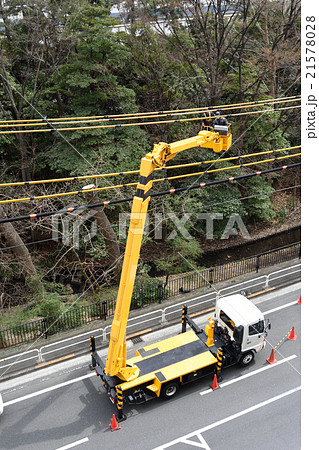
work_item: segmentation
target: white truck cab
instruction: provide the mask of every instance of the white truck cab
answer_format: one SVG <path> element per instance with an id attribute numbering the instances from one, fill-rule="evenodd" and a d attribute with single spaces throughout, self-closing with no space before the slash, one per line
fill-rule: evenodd
<path id="1" fill-rule="evenodd" d="M 240 346 L 239 353 L 240 354 L 239 361 L 243 367 L 248 364 L 254 359 L 254 354 L 262 350 L 265 346 L 267 333 L 270 328 L 269 320 L 265 320 L 264 316 L 257 306 L 244 296 L 240 294 L 236 294 L 218 299 L 216 303 L 215 318 L 216 324 L 224 330 L 228 335 L 231 341 Z"/>

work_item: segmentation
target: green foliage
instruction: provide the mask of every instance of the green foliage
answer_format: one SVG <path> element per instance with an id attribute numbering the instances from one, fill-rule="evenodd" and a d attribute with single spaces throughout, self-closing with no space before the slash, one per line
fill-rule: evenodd
<path id="1" fill-rule="evenodd" d="M 80 15 L 75 17 L 73 31 L 77 37 L 76 46 L 76 51 L 70 55 L 67 62 L 60 67 L 59 72 L 51 79 L 51 87 L 47 89 L 47 96 L 54 98 L 57 92 L 63 101 L 63 115 L 89 116 L 105 114 L 109 115 L 136 112 L 135 97 L 134 91 L 121 84 L 120 74 L 125 68 L 125 64 L 129 54 L 128 49 L 119 43 L 117 36 L 111 30 L 112 20 L 104 9 L 94 6 L 88 6 Z M 70 132 L 66 140 L 59 139 L 39 160 L 38 164 L 43 167 L 47 166 L 56 173 L 78 174 L 93 170 L 102 172 L 126 170 L 138 167 L 141 157 L 145 154 L 148 145 L 145 131 L 135 128 L 118 128 L 86 130 L 78 130 Z M 112 125 L 112 122 L 99 122 L 98 125 Z"/>
<path id="2" fill-rule="evenodd" d="M 136 279 L 132 296 L 131 305 L 131 309 L 135 309 L 156 302 L 160 302 L 169 297 L 169 291 L 164 287 L 162 282 L 156 278 L 152 278 L 149 274 L 150 266 L 146 264 L 140 264 L 139 270 Z"/>
<path id="3" fill-rule="evenodd" d="M 105 242 L 101 234 L 97 234 L 93 239 L 93 245 L 89 248 L 86 250 L 86 254 L 90 256 L 96 260 L 97 261 L 103 261 L 108 256 L 108 252 L 106 246 L 105 247 Z"/>
<path id="4" fill-rule="evenodd" d="M 185 101 L 185 93 L 190 84 L 189 78 L 184 66 L 176 59 L 176 55 L 173 50 L 169 42 L 158 33 L 154 31 L 149 24 L 144 24 L 137 23 L 133 24 L 131 33 L 124 33 L 120 35 L 120 39 L 125 47 L 130 49 L 129 59 L 126 61 L 131 70 L 123 72 L 122 76 L 125 81 L 126 85 L 131 87 L 135 91 L 138 103 L 141 105 L 143 110 L 148 111 L 169 109 L 173 104 L 177 105 Z M 181 84 L 181 77 L 185 78 Z"/>
<path id="5" fill-rule="evenodd" d="M 67 293 L 67 289 L 65 285 L 61 283 L 54 282 L 50 282 L 45 280 L 43 280 L 43 285 L 45 289 L 46 292 L 54 293 L 60 295 L 64 295 Z"/>
<path id="6" fill-rule="evenodd" d="M 149 272 L 151 268 L 148 264 L 142 263 L 140 263 L 138 267 L 138 271 L 135 282 L 134 287 L 137 291 L 151 287 L 152 287 L 158 284 L 158 280 L 157 280 L 153 278 L 149 275 Z"/>
<path id="7" fill-rule="evenodd" d="M 244 146 L 245 152 L 249 153 L 253 147 L 255 153 L 258 151 L 273 150 L 283 148 L 290 147 L 290 143 L 287 138 L 288 137 L 286 133 L 284 133 L 279 121 L 280 113 L 278 112 L 267 112 L 258 120 L 254 117 L 247 121 L 247 129 L 250 131 L 246 133 Z M 269 106 L 267 107 L 260 107 L 261 111 L 263 109 L 268 110 L 272 108 Z"/>
<path id="8" fill-rule="evenodd" d="M 33 310 L 33 313 L 38 316 L 44 317 L 45 318 L 54 316 L 61 313 L 63 309 L 63 305 L 60 298 L 56 294 L 52 293 L 47 293 L 42 300 L 38 301 L 36 306 Z"/>
<path id="9" fill-rule="evenodd" d="M 254 178 L 246 180 L 245 184 L 246 192 L 248 197 L 256 196 L 245 200 L 245 210 L 247 214 L 248 219 L 254 223 L 263 222 L 269 222 L 273 219 L 275 214 L 273 208 L 271 200 L 271 193 L 275 191 L 269 184 L 266 179 L 254 177 Z M 266 194 L 261 196 L 260 194 Z"/>
<path id="10" fill-rule="evenodd" d="M 180 273 L 194 270 L 197 266 L 196 260 L 201 256 L 202 252 L 200 245 L 198 241 L 194 239 L 190 240 L 185 239 L 180 236 L 176 236 L 172 241 L 168 241 L 170 247 L 169 254 L 165 257 L 159 258 L 154 261 L 156 268 L 160 271 L 166 274 Z"/>
<path id="11" fill-rule="evenodd" d="M 20 2 L 16 0 L 8 0 L 0 12 L 1 24 L 0 35 L 2 51 L 0 65 L 0 120 L 30 119 L 48 117 L 76 117 L 182 109 L 258 100 L 277 96 L 298 94 L 300 65 L 298 44 L 300 25 L 298 8 L 282 8 L 282 1 L 250 3 L 239 0 L 224 3 L 237 10 L 233 15 L 225 17 L 225 10 L 218 11 L 221 2 L 209 2 L 203 9 L 201 2 L 152 0 L 138 4 L 126 1 L 126 16 L 131 25 L 130 32 L 114 33 L 111 28 L 118 22 L 109 16 L 112 2 L 107 0 L 47 1 Z M 191 118 L 191 122 L 160 123 L 152 126 L 80 129 L 85 123 L 69 124 L 77 130 L 61 132 L 0 136 L 0 167 L 2 182 L 26 179 L 38 179 L 133 170 L 139 167 L 141 158 L 151 149 L 151 143 L 162 141 L 171 142 L 197 134 L 201 123 L 195 115 L 177 116 L 184 119 Z M 169 254 L 156 262 L 159 271 L 170 273 L 192 270 L 191 265 L 196 266 L 200 253 L 199 241 L 205 235 L 206 221 L 195 218 L 197 213 L 223 213 L 224 220 L 214 220 L 214 238 L 220 237 L 230 215 L 236 212 L 252 224 L 269 223 L 275 217 L 269 195 L 272 191 L 271 177 L 224 184 L 152 201 L 155 210 L 164 213 L 165 234 L 169 237 L 175 229 L 174 222 L 166 220 L 168 213 L 176 213 L 179 219 L 186 213 L 191 214 L 184 227 L 192 238 L 178 234 L 168 241 Z M 247 111 L 230 110 L 234 143 L 225 156 L 229 156 L 288 147 L 299 143 L 300 128 L 298 111 L 284 111 L 238 117 L 235 113 Z M 50 314 L 60 310 L 62 303 L 59 295 L 65 294 L 63 285 L 43 281 L 40 274 L 27 280 L 28 289 L 36 299 L 45 298 L 41 313 Z M 161 184 L 154 182 L 153 191 L 222 179 L 245 173 L 243 169 L 232 169 Z M 201 149 L 181 153 L 174 160 L 174 164 L 218 158 L 212 151 Z M 107 256 L 102 238 L 99 234 L 94 239 L 94 249 L 81 249 L 80 258 L 88 256 L 102 263 Z M 17 265 L 8 258 L 1 265 L 0 274 L 4 280 L 13 280 L 19 276 Z M 56 254 L 47 252 L 42 269 L 61 269 L 54 265 L 62 247 L 58 244 Z M 138 177 L 123 177 L 115 179 L 103 179 L 96 182 L 99 186 L 136 181 Z M 36 205 L 44 211 L 61 207 L 72 199 L 68 198 Z M 153 286 L 153 282 L 146 269 L 141 268 L 136 286 Z M 118 194 L 119 190 L 101 191 L 101 197 L 108 199 L 132 195 L 133 189 Z M 124 204 L 107 209 L 112 224 L 118 211 L 128 211 L 130 207 Z M 154 21 L 165 16 L 171 28 L 154 30 Z M 206 166 L 166 172 L 168 176 L 204 170 Z M 29 205 L 19 203 L 11 215 L 29 214 Z M 30 228 L 20 226 L 23 241 L 31 243 Z M 60 184 L 56 187 L 46 186 L 42 193 L 52 194 L 64 190 Z M 277 212 L 277 219 L 284 222 L 286 214 L 284 209 Z M 19 20 L 2 20 L 5 15 L 19 17 Z M 230 168 L 233 163 L 222 166 L 217 162 L 215 168 Z M 100 121 L 101 126 L 112 125 L 116 122 Z M 238 199 L 243 196 L 255 196 L 244 201 Z M 86 198 L 78 196 L 75 201 L 84 202 Z M 74 257 L 70 253 L 67 257 L 71 264 Z M 85 182 L 76 184 L 79 190 Z"/>
<path id="12" fill-rule="evenodd" d="M 280 223 L 284 223 L 286 219 L 287 215 L 287 209 L 283 207 L 281 207 L 276 213 L 276 218 Z"/>
<path id="13" fill-rule="evenodd" d="M 22 307 L 23 306 L 18 306 L 2 313 L 0 317 L 0 328 L 3 329 L 7 329 L 15 327 L 27 322 L 31 320 L 32 316 L 32 313 L 28 310 Z"/>
<path id="14" fill-rule="evenodd" d="M 189 220 L 185 223 L 185 227 L 192 237 L 197 238 L 204 236 L 207 230 L 207 224 L 203 217 L 198 217 L 199 214 L 218 214 L 223 216 L 224 219 L 214 220 L 214 238 L 219 238 L 222 234 L 228 219 L 234 213 L 245 215 L 245 211 L 243 203 L 239 199 L 241 196 L 241 192 L 237 183 L 224 183 L 219 185 L 206 187 L 202 189 L 191 190 L 186 193 L 179 196 L 165 198 L 164 203 L 166 212 L 176 212 L 181 213 L 177 216 L 181 218 L 184 212 L 191 214 Z M 213 164 L 200 166 L 195 168 L 195 172 L 218 169 L 222 171 L 193 177 L 181 184 L 183 186 L 226 179 L 230 176 L 236 176 L 242 174 L 241 169 L 233 169 L 225 170 L 235 165 L 227 162 Z M 213 160 L 215 157 L 207 151 L 203 150 L 196 150 L 193 157 L 197 161 L 201 159 Z M 168 220 L 167 224 L 168 232 L 174 229 L 174 223 Z M 191 170 L 185 169 L 186 173 Z M 177 183 L 176 187 L 180 186 Z"/>

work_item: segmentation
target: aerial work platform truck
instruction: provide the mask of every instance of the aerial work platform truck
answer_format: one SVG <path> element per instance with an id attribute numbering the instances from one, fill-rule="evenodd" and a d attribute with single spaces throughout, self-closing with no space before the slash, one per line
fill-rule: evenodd
<path id="1" fill-rule="evenodd" d="M 139 349 L 134 357 L 127 360 L 126 349 L 126 329 L 139 256 L 152 184 L 152 173 L 158 166 L 162 168 L 181 151 L 197 147 L 209 148 L 217 153 L 228 150 L 233 140 L 227 118 L 221 117 L 214 121 L 206 118 L 201 130 L 196 136 L 170 144 L 164 143 L 155 144 L 152 151 L 142 158 L 140 170 L 140 180 L 133 201 L 130 223 L 115 312 L 110 335 L 110 340 L 106 364 L 105 365 L 96 350 L 94 336 L 90 340 L 92 362 L 90 366 L 102 380 L 110 399 L 117 407 L 119 420 L 125 419 L 123 408 L 124 404 L 138 404 L 158 397 L 169 398 L 173 397 L 181 386 L 209 374 L 216 375 L 220 378 L 222 368 L 238 363 L 243 366 L 248 365 L 254 358 L 255 353 L 261 351 L 264 347 L 269 325 L 260 310 L 245 297 L 239 294 L 217 299 L 214 316 L 208 320 L 205 330 L 200 329 L 188 314 L 185 304 L 182 313 L 182 329 L 180 334 Z M 187 324 L 191 328 L 187 332 Z"/>

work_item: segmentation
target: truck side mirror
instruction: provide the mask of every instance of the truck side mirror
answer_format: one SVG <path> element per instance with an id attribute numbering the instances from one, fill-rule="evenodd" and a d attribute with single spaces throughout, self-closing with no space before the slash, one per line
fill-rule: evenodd
<path id="1" fill-rule="evenodd" d="M 270 319 L 265 319 L 265 323 L 266 329 L 270 330 L 271 328 L 271 324 L 269 320 Z"/>
<path id="2" fill-rule="evenodd" d="M 242 325 L 238 325 L 240 326 L 234 328 L 233 335 L 234 338 L 237 343 L 242 344 L 243 340 L 244 328 Z"/>

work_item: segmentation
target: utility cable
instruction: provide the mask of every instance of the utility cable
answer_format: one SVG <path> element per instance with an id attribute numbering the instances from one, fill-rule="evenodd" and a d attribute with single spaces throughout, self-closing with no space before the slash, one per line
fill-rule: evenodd
<path id="1" fill-rule="evenodd" d="M 184 210 L 173 213 L 176 215 L 180 215 L 189 212 L 193 212 L 205 208 L 236 202 L 264 196 L 270 196 L 276 193 L 293 189 L 300 188 L 301 184 L 288 187 L 266 192 L 262 192 L 258 194 L 232 199 L 221 202 L 206 204 L 193 208 L 190 210 Z M 34 245 L 41 244 L 57 240 L 60 240 L 60 236 L 56 238 L 51 238 L 19 244 L 14 246 L 4 247 L 0 248 L 0 251 L 10 250 L 21 247 Z M 96 229 L 97 232 L 108 229 L 113 228 L 111 229 L 119 228 L 119 224 L 115 224 L 104 227 L 99 228 L 98 226 Z M 83 235 L 86 233 L 80 231 L 78 235 Z M 169 220 L 169 216 L 163 219 L 163 221 Z"/>
<path id="2" fill-rule="evenodd" d="M 87 121 L 94 120 L 133 120 L 141 118 L 159 117 L 169 115 L 176 115 L 190 113 L 200 113 L 211 112 L 219 110 L 238 109 L 260 106 L 264 106 L 270 104 L 277 104 L 289 102 L 300 101 L 301 99 L 301 95 L 270 99 L 239 103 L 224 105 L 217 105 L 213 106 L 163 111 L 158 111 L 138 113 L 131 113 L 115 115 L 108 115 L 108 114 L 92 116 L 86 116 L 82 117 L 80 116 L 68 117 L 50 118 L 18 120 L 0 120 L 0 127 L 11 125 L 14 126 L 25 126 L 35 124 L 43 125 L 50 122 L 52 124 L 58 121 L 68 122 L 70 123 L 75 120 Z"/>
<path id="3" fill-rule="evenodd" d="M 0 73 L 0 77 L 4 80 L 5 83 L 9 83 L 11 89 L 15 91 L 21 98 L 22 99 L 44 120 L 45 120 L 45 118 L 31 102 L 21 93 L 19 91 L 15 86 L 10 84 L 8 80 Z M 94 168 L 93 164 L 89 161 L 87 159 L 64 135 L 57 130 L 57 134 L 63 139 L 63 141 L 67 143 L 87 164 L 93 168 Z"/>
<path id="4" fill-rule="evenodd" d="M 113 189 L 118 189 L 128 187 L 133 187 L 138 185 L 138 182 L 129 183 L 109 186 L 97 188 L 83 189 L 75 191 L 37 196 L 34 196 L 21 198 L 2 200 L 1 199 L 0 204 L 8 204 L 53 198 L 58 198 L 67 196 L 71 196 L 89 193 L 92 192 L 98 192 Z M 207 170 L 199 172 L 191 173 L 169 177 L 160 178 L 152 180 L 153 183 L 158 182 L 169 181 L 207 174 L 208 174 L 235 169 L 240 169 L 246 167 L 282 160 L 299 156 L 301 156 L 301 153 L 297 153 L 292 155 L 287 155 L 279 157 L 276 156 L 272 158 L 260 161 L 256 161 L 243 164 L 242 163 L 237 165 L 215 169 Z"/>
<path id="5" fill-rule="evenodd" d="M 225 154 L 229 152 L 230 148 L 234 147 L 235 143 L 242 139 L 245 134 L 264 116 L 265 112 L 265 110 L 261 115 L 250 124 L 249 125 L 246 129 L 232 144 L 229 148 L 221 153 L 217 159 L 218 160 L 222 158 Z M 199 176 L 196 181 L 197 181 L 203 176 Z M 292 84 L 288 89 L 290 89 L 290 87 L 296 82 L 295 80 Z M 209 167 L 209 168 L 213 166 L 213 164 Z M 193 184 L 195 184 L 194 182 Z M 186 192 L 187 194 L 187 191 Z"/>
<path id="6" fill-rule="evenodd" d="M 94 179 L 119 176 L 126 175 L 139 174 L 139 170 L 133 170 L 131 171 L 126 171 L 102 174 L 98 174 L 79 176 L 70 177 L 54 179 L 36 180 L 26 181 L 22 182 L 4 183 L 0 183 L 0 188 L 5 187 L 29 186 L 33 185 L 55 183 L 61 182 L 78 181 L 90 179 Z M 161 167 L 155 168 L 154 171 L 158 171 L 198 166 L 198 165 L 213 164 L 217 162 L 227 162 L 232 161 L 237 159 L 239 160 L 251 157 L 254 157 L 262 155 L 271 154 L 280 152 L 289 151 L 301 148 L 301 144 L 297 146 L 289 147 L 279 149 L 247 154 L 243 155 L 220 159 L 214 160 L 207 160 L 190 163 L 181 164 Z"/>
<path id="7" fill-rule="evenodd" d="M 48 126 L 52 128 L 57 125 L 92 123 L 109 122 L 147 119 L 154 118 L 170 118 L 180 116 L 199 114 L 199 113 L 208 114 L 210 118 L 216 118 L 216 116 L 212 116 L 212 114 L 221 108 L 215 106 L 213 110 L 212 108 L 193 111 L 164 113 L 156 113 L 152 114 L 148 113 L 142 114 L 135 116 L 134 115 L 125 117 L 119 116 L 118 117 L 104 116 L 90 117 L 85 119 L 80 117 L 72 119 L 68 118 L 66 119 L 62 118 L 52 119 L 44 119 L 31 122 L 25 121 L 16 122 L 13 127 L 39 127 Z M 302 100 L 299 98 L 295 99 L 276 101 L 265 101 L 258 103 L 240 106 L 225 107 L 221 109 L 223 111 L 250 108 L 261 106 L 278 105 L 278 104 L 295 102 Z M 13 126 L 11 123 L 0 121 L 0 128 L 7 128 Z"/>
<path id="8" fill-rule="evenodd" d="M 209 181 L 211 182 L 204 182 L 199 184 L 183 187 L 170 189 L 165 191 L 152 193 L 149 194 L 150 197 L 157 197 L 166 195 L 170 195 L 190 190 L 212 186 L 230 182 L 238 181 L 244 179 L 252 178 L 253 177 L 286 170 L 287 169 L 299 167 L 302 163 L 295 163 L 293 164 L 287 165 L 275 168 L 239 176 L 233 177 L 229 177 L 228 179 Z M 133 197 L 100 202 L 99 203 L 70 207 L 59 210 L 43 212 L 9 218 L 0 219 L 0 223 L 14 222 L 24 220 L 32 220 L 37 218 L 53 216 L 53 215 L 71 213 L 75 211 L 75 210 L 82 211 L 89 209 L 123 203 L 132 201 L 134 197 Z"/>
<path id="9" fill-rule="evenodd" d="M 11 134 L 39 133 L 54 132 L 81 131 L 85 130 L 96 129 L 107 129 L 122 128 L 138 126 L 156 125 L 160 124 L 181 123 L 193 121 L 202 121 L 204 117 L 196 117 L 194 118 L 178 119 L 158 121 L 147 122 L 129 123 L 110 125 L 81 126 L 79 127 L 55 127 L 48 121 L 49 128 L 43 129 L 19 130 L 0 131 L 0 135 Z M 232 114 L 225 117 L 229 118 L 227 119 L 241 116 L 255 114 L 259 114 L 272 113 L 287 110 L 298 108 L 301 108 L 301 105 L 296 105 L 287 107 L 265 110 L 246 112 Z M 220 116 L 212 116 L 211 119 Z"/>

